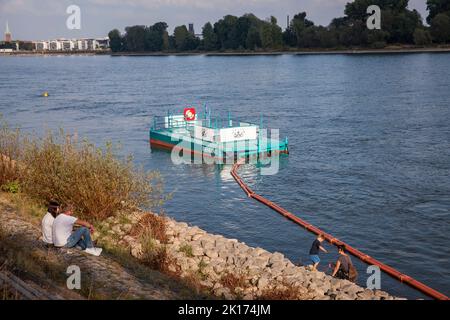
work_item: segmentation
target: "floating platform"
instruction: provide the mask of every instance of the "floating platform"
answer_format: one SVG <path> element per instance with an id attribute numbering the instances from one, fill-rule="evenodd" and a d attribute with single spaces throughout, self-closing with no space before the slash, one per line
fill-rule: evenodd
<path id="1" fill-rule="evenodd" d="M 206 110 L 201 114 L 197 114 L 195 108 L 187 108 L 182 112 L 174 114 L 169 113 L 165 116 L 157 116 L 153 118 L 153 124 L 149 133 L 151 147 L 169 150 L 175 149 L 182 153 L 188 152 L 194 155 L 221 160 L 233 158 L 235 159 L 265 156 L 270 156 L 274 154 L 289 154 L 288 138 L 280 140 L 277 135 L 278 131 L 275 131 L 264 128 L 262 118 L 259 125 L 252 123 L 231 118 L 230 113 L 226 119 L 219 117 L 214 117 Z"/>

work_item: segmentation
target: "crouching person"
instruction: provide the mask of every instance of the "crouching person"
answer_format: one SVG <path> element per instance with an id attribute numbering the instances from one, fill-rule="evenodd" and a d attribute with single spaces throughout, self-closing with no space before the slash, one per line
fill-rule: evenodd
<path id="1" fill-rule="evenodd" d="M 334 277 L 345 280 L 348 280 L 352 282 L 356 282 L 358 276 L 358 272 L 354 266 L 350 257 L 346 252 L 346 249 L 344 245 L 340 245 L 338 248 L 339 257 L 334 267 L 332 275 Z"/>
<path id="2" fill-rule="evenodd" d="M 94 232 L 94 226 L 88 222 L 79 219 L 73 216 L 73 211 L 70 207 L 67 211 L 58 215 L 53 223 L 53 242 L 56 247 L 62 247 L 69 248 L 78 247 L 87 253 L 98 257 L 102 253 L 102 248 L 95 248 L 91 238 L 91 232 Z M 80 227 L 74 230 L 74 226 L 78 226 Z"/>

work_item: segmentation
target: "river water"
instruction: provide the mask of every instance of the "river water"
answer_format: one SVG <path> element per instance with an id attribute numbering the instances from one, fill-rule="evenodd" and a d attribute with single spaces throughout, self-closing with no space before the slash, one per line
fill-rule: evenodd
<path id="1" fill-rule="evenodd" d="M 230 175 L 230 168 L 207 165 L 173 165 L 169 153 L 151 150 L 147 139 L 152 116 L 192 105 L 200 108 L 205 103 L 216 113 L 232 112 L 236 116 L 259 122 L 260 113 L 269 127 L 281 129 L 281 135 L 289 138 L 290 156 L 281 158 L 279 173 L 271 176 L 261 176 L 259 168 L 249 165 L 242 168 L 242 175 L 253 189 L 306 220 L 372 256 L 448 295 L 450 288 L 450 54 L 375 54 L 370 55 L 337 55 L 222 57 L 193 56 L 181 57 L 112 57 L 106 56 L 0 57 L 0 111 L 9 123 L 40 135 L 47 129 L 65 128 L 100 144 L 110 140 L 122 144 L 122 154 L 133 153 L 136 162 L 148 169 L 160 170 L 164 178 L 166 191 L 173 193 L 172 199 L 163 206 L 168 215 L 201 227 L 210 232 L 241 240 L 250 245 L 281 252 L 296 262 L 307 263 L 309 247 L 315 237 L 253 200 L 248 199 Z M 423 296 L 382 274 L 381 289 L 410 298 Z M 335 248 L 327 246 L 333 253 L 322 256 L 322 270 L 336 258 Z M 368 275 L 363 263 L 357 263 L 361 284 L 365 284 Z M 42 91 L 49 91 L 50 98 L 39 98 Z"/>

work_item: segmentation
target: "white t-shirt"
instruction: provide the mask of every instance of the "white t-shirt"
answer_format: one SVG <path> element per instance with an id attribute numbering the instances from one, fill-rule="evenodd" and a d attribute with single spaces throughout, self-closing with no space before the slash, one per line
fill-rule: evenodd
<path id="1" fill-rule="evenodd" d="M 56 247 L 62 247 L 66 245 L 68 239 L 72 233 L 74 224 L 78 219 L 75 217 L 64 214 L 59 214 L 54 221 L 53 226 L 53 242 Z"/>
<path id="2" fill-rule="evenodd" d="M 50 214 L 52 213 L 47 212 L 42 221 L 42 222 L 41 226 L 42 230 L 43 241 L 48 244 L 53 244 L 52 229 L 55 218 Z"/>

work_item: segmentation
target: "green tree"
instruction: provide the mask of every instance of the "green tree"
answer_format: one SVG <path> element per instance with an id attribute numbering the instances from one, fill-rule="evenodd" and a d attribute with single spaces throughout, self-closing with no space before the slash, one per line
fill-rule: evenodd
<path id="1" fill-rule="evenodd" d="M 32 42 L 24 41 L 18 41 L 19 49 L 25 51 L 32 51 L 34 47 L 33 43 Z"/>
<path id="2" fill-rule="evenodd" d="M 277 21 L 277 20 L 273 15 L 270 19 L 271 32 L 272 36 L 272 42 L 273 42 L 272 46 L 275 50 L 276 49 L 281 47 L 283 43 L 283 40 L 282 29 L 278 26 Z"/>
<path id="3" fill-rule="evenodd" d="M 389 10 L 382 11 L 382 30 L 388 32 L 387 41 L 391 43 L 414 43 L 414 33 L 417 28 L 423 27 L 421 15 L 415 10 L 410 11 L 406 9 L 399 12 Z"/>
<path id="4" fill-rule="evenodd" d="M 186 26 L 184 25 L 180 26 L 179 26 L 174 29 L 174 36 L 176 49 L 181 51 L 185 50 L 186 45 L 189 34 L 189 32 Z"/>
<path id="5" fill-rule="evenodd" d="M 306 18 L 306 12 L 302 12 L 296 15 L 295 15 L 291 22 L 291 27 L 295 35 L 298 48 L 299 47 L 305 47 L 307 41 L 305 41 L 306 33 L 311 33 L 310 31 L 306 31 L 309 27 L 314 27 L 314 23 Z"/>
<path id="6" fill-rule="evenodd" d="M 152 28 L 147 28 L 145 34 L 145 50 L 148 51 L 161 51 L 162 47 L 162 35 L 160 35 L 157 31 L 150 29 Z"/>
<path id="7" fill-rule="evenodd" d="M 164 41 L 164 37 L 167 32 L 167 24 L 164 22 L 158 22 L 151 26 L 146 28 L 145 31 L 145 50 L 148 51 L 161 51 L 163 50 L 165 46 Z"/>
<path id="8" fill-rule="evenodd" d="M 319 47 L 326 48 L 334 48 L 338 46 L 338 43 L 337 32 L 333 29 L 320 26 L 320 27 L 317 28 L 316 32 L 316 36 L 319 46 Z"/>
<path id="9" fill-rule="evenodd" d="M 428 45 L 432 43 L 432 39 L 431 35 L 429 31 L 422 28 L 417 28 L 414 33 L 414 42 L 416 45 L 423 46 Z"/>
<path id="10" fill-rule="evenodd" d="M 110 47 L 112 52 L 117 52 L 122 51 L 123 47 L 123 40 L 119 30 L 115 29 L 111 31 L 110 31 L 108 35 L 110 42 Z"/>
<path id="11" fill-rule="evenodd" d="M 201 43 L 200 39 L 194 35 L 190 33 L 189 33 L 186 39 L 184 50 L 190 51 L 197 50 L 199 47 Z"/>
<path id="12" fill-rule="evenodd" d="M 144 51 L 145 50 L 146 38 L 146 30 L 145 26 L 131 26 L 133 27 L 128 27 L 124 30 L 126 30 L 125 40 L 126 42 L 126 47 L 127 51 L 136 52 Z"/>
<path id="13" fill-rule="evenodd" d="M 198 48 L 200 44 L 200 39 L 194 35 L 190 33 L 185 25 L 181 25 L 183 26 L 179 26 L 174 29 L 174 38 L 175 46 L 176 50 L 181 51 L 190 51 L 198 49 Z"/>
<path id="14" fill-rule="evenodd" d="M 230 49 L 236 49 L 240 46 L 237 29 L 237 23 L 238 19 L 236 16 L 228 15 L 214 24 L 214 30 L 218 38 L 220 48 L 225 50 Z"/>
<path id="15" fill-rule="evenodd" d="M 355 0 L 346 4 L 344 12 L 347 17 L 352 20 L 365 20 L 371 15 L 367 13 L 367 8 L 372 5 L 376 5 L 380 7 L 382 11 L 385 10 L 389 10 L 395 12 L 402 12 L 407 9 L 408 4 L 410 0 Z"/>
<path id="16" fill-rule="evenodd" d="M 273 47 L 274 44 L 272 34 L 272 29 L 270 24 L 267 23 L 263 25 L 261 32 L 261 38 L 262 46 L 264 49 L 268 49 Z"/>
<path id="17" fill-rule="evenodd" d="M 429 14 L 427 18 L 427 23 L 431 25 L 433 18 L 437 16 L 437 15 L 441 13 L 445 13 L 450 16 L 450 1 L 448 0 L 427 0 L 427 9 L 429 12 Z"/>
<path id="18" fill-rule="evenodd" d="M 163 34 L 162 39 L 163 37 L 163 43 L 162 50 L 165 51 L 169 50 L 170 46 L 169 35 L 167 31 L 166 30 Z"/>
<path id="19" fill-rule="evenodd" d="M 205 50 L 208 51 L 216 50 L 218 45 L 217 36 L 214 31 L 212 24 L 209 22 L 204 25 L 202 32 L 204 47 Z"/>
<path id="20" fill-rule="evenodd" d="M 444 13 L 440 13 L 435 16 L 431 21 L 431 28 L 430 26 L 432 36 L 434 41 L 440 43 L 450 43 L 450 16 Z"/>
<path id="21" fill-rule="evenodd" d="M 252 26 L 249 31 L 248 31 L 245 45 L 247 49 L 252 50 L 254 50 L 261 47 L 262 45 L 260 33 L 256 26 Z"/>
<path id="22" fill-rule="evenodd" d="M 340 30 L 354 38 L 349 40 L 353 44 L 357 44 L 358 40 L 368 39 L 366 42 L 361 42 L 358 44 L 363 45 L 372 42 L 381 35 L 380 33 L 375 35 L 371 34 L 365 25 L 370 14 L 367 13 L 367 8 L 371 5 L 378 5 L 381 9 L 381 28 L 385 33 L 383 35 L 388 43 L 413 43 L 414 39 L 413 35 L 415 30 L 423 26 L 420 14 L 415 10 L 409 10 L 408 7 L 409 0 L 356 0 L 347 4 L 345 8 L 346 19 L 346 26 Z M 346 29 L 350 27 L 355 29 L 350 32 Z M 378 40 L 374 42 L 380 42 Z"/>
<path id="23" fill-rule="evenodd" d="M 251 29 L 255 29 L 259 31 L 260 26 L 262 22 L 262 21 L 255 16 L 251 14 L 246 14 L 238 19 L 237 24 L 237 34 L 240 48 L 241 47 L 243 47 L 249 49 L 251 49 L 247 47 L 247 41 L 248 35 Z"/>
<path id="24" fill-rule="evenodd" d="M 289 47 L 295 47 L 297 44 L 297 38 L 295 33 L 292 27 L 290 25 L 283 33 L 283 44 Z"/>

